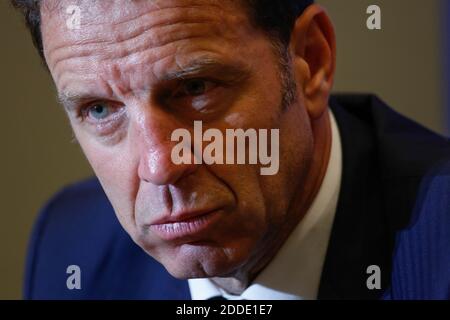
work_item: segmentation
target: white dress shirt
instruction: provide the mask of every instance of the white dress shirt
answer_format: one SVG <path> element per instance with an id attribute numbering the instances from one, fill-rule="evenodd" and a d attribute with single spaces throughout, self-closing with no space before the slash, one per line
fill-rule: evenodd
<path id="1" fill-rule="evenodd" d="M 299 300 L 306 299 L 311 300 L 317 298 L 321 275 L 337 205 L 342 173 L 342 153 L 340 135 L 334 116 L 329 110 L 332 134 L 332 142 L 329 163 L 321 187 L 306 214 L 271 261 L 241 295 L 237 296 L 228 294 L 208 279 L 188 279 L 191 296 L 193 300 L 204 300 L 217 296 L 222 296 L 231 300 Z"/>

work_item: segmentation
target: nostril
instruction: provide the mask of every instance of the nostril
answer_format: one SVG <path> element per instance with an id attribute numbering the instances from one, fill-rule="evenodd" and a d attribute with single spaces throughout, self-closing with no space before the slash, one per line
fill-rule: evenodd
<path id="1" fill-rule="evenodd" d="M 170 155 L 159 153 L 158 154 L 153 153 L 143 156 L 139 164 L 138 174 L 141 180 L 156 185 L 165 185 L 176 184 L 181 179 L 193 173 L 196 169 L 197 165 L 193 164 L 183 164 L 177 165 L 172 162 Z"/>

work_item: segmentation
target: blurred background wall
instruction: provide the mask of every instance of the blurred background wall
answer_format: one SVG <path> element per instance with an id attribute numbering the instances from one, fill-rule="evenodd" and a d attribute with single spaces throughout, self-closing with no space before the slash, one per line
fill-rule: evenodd
<path id="1" fill-rule="evenodd" d="M 55 94 L 50 77 L 43 67 L 18 14 L 13 11 L 8 0 L 0 0 L 0 38 L 2 42 L 0 53 L 1 131 L 1 155 L 0 159 L 1 177 L 0 190 L 2 207 L 0 215 L 0 299 L 17 299 L 21 297 L 22 279 L 27 243 L 33 222 L 40 208 L 48 198 L 64 185 L 91 175 L 91 171 L 78 146 L 71 142 L 72 135 L 63 110 L 55 101 Z M 335 91 L 374 92 L 396 109 L 434 130 L 443 133 L 447 132 L 446 91 L 446 70 L 450 70 L 444 60 L 444 38 L 445 0 L 381 0 L 377 1 L 355 0 L 322 0 L 318 2 L 327 8 L 335 23 L 338 41 L 338 64 Z M 366 9 L 371 4 L 378 4 L 382 10 L 382 31 L 369 31 L 366 27 Z"/>
<path id="2" fill-rule="evenodd" d="M 402 113 L 439 132 L 446 132 L 445 93 L 444 54 L 444 35 L 443 28 L 446 17 L 443 13 L 448 1 L 392 0 L 379 1 L 363 0 L 323 0 L 317 1 L 327 8 L 334 21 L 337 31 L 338 55 L 337 76 L 334 91 L 359 91 L 376 93 L 390 105 Z M 366 8 L 373 3 L 379 5 L 382 11 L 382 29 L 371 31 L 366 28 Z"/>
<path id="3" fill-rule="evenodd" d="M 10 299 L 21 298 L 22 278 L 27 243 L 33 222 L 40 208 L 48 198 L 64 185 L 89 175 L 90 170 L 78 146 L 71 142 L 72 138 L 71 131 L 63 110 L 56 102 L 55 94 L 50 77 L 43 67 L 20 17 L 9 5 L 9 0 L 0 0 L 0 37 L 1 41 L 0 60 L 1 67 L 0 80 L 1 104 L 0 128 L 1 150 L 0 162 L 1 174 L 0 190 L 1 200 L 0 223 L 0 299 Z"/>

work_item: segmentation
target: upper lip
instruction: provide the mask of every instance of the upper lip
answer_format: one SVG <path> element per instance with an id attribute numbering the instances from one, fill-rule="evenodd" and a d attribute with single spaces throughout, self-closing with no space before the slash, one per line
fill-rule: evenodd
<path id="1" fill-rule="evenodd" d="M 160 225 L 173 223 L 188 222 L 191 220 L 193 220 L 216 211 L 221 210 L 219 209 L 209 209 L 207 210 L 199 210 L 186 212 L 182 212 L 171 214 L 170 216 L 166 216 L 156 220 L 155 221 L 150 224 L 152 225 Z"/>

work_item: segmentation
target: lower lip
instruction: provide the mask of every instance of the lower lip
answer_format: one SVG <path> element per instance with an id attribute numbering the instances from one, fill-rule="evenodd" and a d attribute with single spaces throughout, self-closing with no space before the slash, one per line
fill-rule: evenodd
<path id="1" fill-rule="evenodd" d="M 151 225 L 150 228 L 154 233 L 162 239 L 168 241 L 178 240 L 184 238 L 191 237 L 199 234 L 210 228 L 218 219 L 220 215 L 218 214 L 222 211 L 214 211 L 204 215 L 185 221 L 162 224 Z"/>

